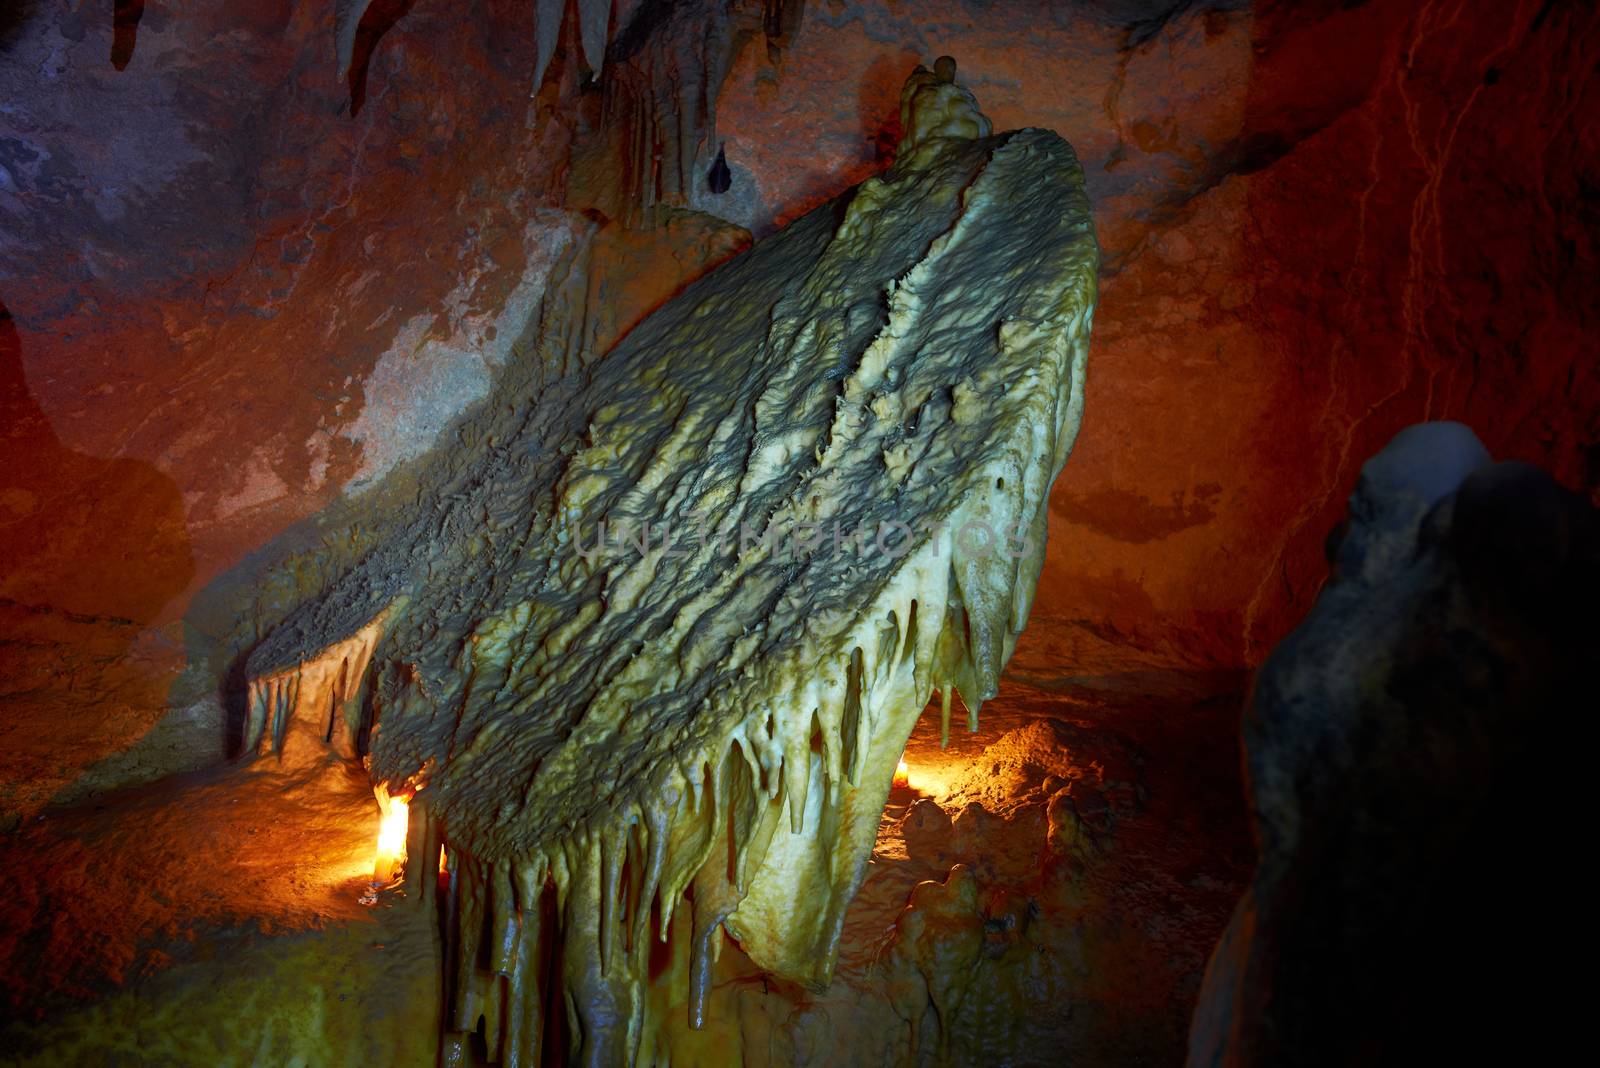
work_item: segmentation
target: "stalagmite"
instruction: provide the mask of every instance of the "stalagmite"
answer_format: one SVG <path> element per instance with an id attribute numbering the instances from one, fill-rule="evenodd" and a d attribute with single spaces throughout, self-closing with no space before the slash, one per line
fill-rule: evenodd
<path id="1" fill-rule="evenodd" d="M 481 1029 L 492 1059 L 531 1064 L 554 1024 L 539 1009 L 552 983 L 571 1059 L 584 1064 L 661 1063 L 671 1055 L 658 1034 L 664 1011 L 701 1015 L 717 948 L 731 936 L 760 968 L 815 987 L 828 983 L 847 905 L 859 884 L 896 766 L 916 717 L 937 689 L 947 720 L 956 690 L 972 715 L 989 696 L 1024 624 L 1043 555 L 1047 496 L 1078 429 L 1098 258 L 1076 158 L 1059 136 L 1035 129 L 995 136 L 948 63 L 908 81 L 906 137 L 895 166 L 705 277 L 643 323 L 585 375 L 489 403 L 456 437 L 476 452 L 444 461 L 414 520 L 276 630 L 250 657 L 252 732 L 268 748 L 282 743 L 282 725 L 351 697 L 368 675 L 373 779 L 419 789 L 416 810 L 449 849 L 446 1057 Z M 669 940 L 671 965 L 652 979 L 651 942 Z"/>

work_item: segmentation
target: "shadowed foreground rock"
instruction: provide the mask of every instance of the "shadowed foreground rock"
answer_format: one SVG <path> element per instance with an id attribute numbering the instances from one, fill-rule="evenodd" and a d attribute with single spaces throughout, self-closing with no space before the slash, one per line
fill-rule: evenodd
<path id="1" fill-rule="evenodd" d="M 1600 590 L 1600 528 L 1595 511 L 1528 464 L 1493 463 L 1471 432 L 1459 424 L 1435 423 L 1407 428 L 1363 468 L 1346 524 L 1329 543 L 1334 572 L 1307 620 L 1280 645 L 1261 671 L 1244 734 L 1261 864 L 1210 964 L 1191 1036 L 1191 1066 L 1554 1063 L 1575 1008 L 1544 962 L 1578 930 L 1576 755 L 1588 751 L 1585 705 L 1598 635 L 1594 606 Z"/>

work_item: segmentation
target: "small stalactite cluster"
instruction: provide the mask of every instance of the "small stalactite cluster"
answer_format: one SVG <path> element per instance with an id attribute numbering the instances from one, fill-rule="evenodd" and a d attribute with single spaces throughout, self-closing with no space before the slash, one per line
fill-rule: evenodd
<path id="1" fill-rule="evenodd" d="M 533 89 L 537 91 L 560 40 L 569 3 L 575 4 L 577 15 L 577 36 L 584 60 L 592 71 L 601 72 L 612 27 L 612 0 L 528 0 L 532 30 L 535 36 L 537 65 L 533 75 Z M 338 77 L 343 81 L 350 69 L 359 28 L 374 0 L 334 0 L 334 45 Z"/>
<path id="2" fill-rule="evenodd" d="M 759 955 L 777 913 L 793 911 L 819 917 L 818 940 L 765 948 L 792 952 L 764 959 L 772 968 L 822 986 L 861 870 L 838 869 L 839 852 L 827 857 L 828 874 L 817 880 L 782 856 L 766 872 L 774 848 L 801 842 L 828 851 L 840 837 L 860 839 L 855 848 L 862 861 L 880 812 L 904 741 L 938 678 L 946 733 L 960 677 L 972 727 L 1015 641 L 1026 607 L 1007 597 L 1004 618 L 972 622 L 952 572 L 946 595 L 888 610 L 876 631 L 873 656 L 857 645 L 842 665 L 842 686 L 822 680 L 788 710 L 771 715 L 768 735 L 737 732 L 719 758 L 686 766 L 667 791 L 628 807 L 611 825 L 580 833 L 532 857 L 488 860 L 451 848 L 445 895 L 447 1003 L 443 1063 L 468 1065 L 474 1035 L 481 1039 L 491 1064 L 539 1065 L 542 1044 L 553 1030 L 566 1041 L 574 1064 L 667 1064 L 671 1056 L 658 1027 L 665 1012 L 686 1012 L 691 1027 L 704 1026 L 714 966 L 726 933 Z M 424 817 L 418 856 L 437 856 L 443 828 Z M 918 630 L 919 610 L 945 622 L 938 631 Z M 973 630 L 1004 636 L 988 648 L 972 645 Z M 777 892 L 757 902 L 750 897 L 758 876 Z M 544 1018 L 552 988 L 559 993 L 560 1020 Z M 813 700 L 823 701 L 806 716 L 795 711 Z"/>
<path id="3" fill-rule="evenodd" d="M 648 26 L 619 25 L 612 0 L 528 0 L 536 57 L 530 88 L 537 95 L 565 32 L 600 91 L 601 113 L 594 134 L 606 142 L 605 167 L 620 166 L 623 178 L 608 211 L 633 226 L 651 225 L 657 205 L 685 205 L 697 177 L 709 166 L 716 149 L 716 96 L 736 51 L 753 35 L 764 39 L 773 63 L 800 30 L 804 0 L 736 0 L 730 3 L 677 3 L 631 15 Z M 357 42 L 374 0 L 334 0 L 333 31 L 337 77 L 343 82 L 362 61 Z M 352 84 L 353 109 L 364 90 Z M 568 9 L 576 9 L 576 26 L 567 23 Z"/>
<path id="4" fill-rule="evenodd" d="M 723 147 L 717 131 L 717 96 L 736 54 L 750 39 L 764 40 L 773 63 L 798 32 L 804 6 L 802 0 L 736 0 L 707 12 L 692 4 L 675 5 L 649 33 L 627 33 L 617 41 L 612 61 L 601 80 L 601 113 L 592 135 L 606 142 L 593 170 L 619 168 L 621 176 L 603 206 L 607 213 L 632 227 L 653 226 L 659 206 L 681 207 L 690 203 L 696 184 L 702 181 Z M 583 184 L 591 190 L 611 184 L 585 170 Z"/>
<path id="5" fill-rule="evenodd" d="M 301 735 L 333 748 L 343 758 L 358 759 L 363 751 L 364 726 L 360 717 L 360 694 L 384 626 L 385 610 L 353 634 L 288 669 L 251 679 L 247 688 L 244 751 L 283 756 L 295 750 L 294 740 Z"/>
<path id="6" fill-rule="evenodd" d="M 607 174 L 584 174 L 585 197 L 599 197 L 607 214 L 633 227 L 652 227 L 658 206 L 686 206 L 696 183 L 717 156 L 717 95 L 736 52 L 753 35 L 764 38 L 771 62 L 778 63 L 785 46 L 800 32 L 804 0 L 713 0 L 709 3 L 675 3 L 633 12 L 631 23 L 621 27 L 612 0 L 528 0 L 536 56 L 530 88 L 537 95 L 565 34 L 598 90 L 598 113 L 588 125 L 595 171 L 618 171 L 621 181 L 613 182 Z M 356 115 L 365 97 L 366 50 L 409 8 L 384 8 L 378 0 L 333 0 L 333 44 L 339 80 L 350 83 L 350 110 Z M 574 80 L 564 105 L 582 111 L 583 86 Z M 584 151 L 574 163 L 582 174 Z M 565 15 L 576 9 L 573 27 Z"/>

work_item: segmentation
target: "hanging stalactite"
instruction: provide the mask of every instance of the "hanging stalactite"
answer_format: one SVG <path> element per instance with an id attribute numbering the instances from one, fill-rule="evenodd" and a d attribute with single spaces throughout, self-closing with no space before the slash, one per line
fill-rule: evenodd
<path id="1" fill-rule="evenodd" d="M 445 1062 L 463 1064 L 470 1034 L 483 1034 L 491 1060 L 531 1064 L 556 1033 L 576 1064 L 663 1063 L 663 1011 L 703 1023 L 714 961 L 725 936 L 768 972 L 813 985 L 828 983 L 848 904 L 860 882 L 895 766 L 918 713 L 938 691 L 947 723 L 957 691 L 974 722 L 1023 626 L 1042 559 L 1047 494 L 1078 429 L 1097 256 L 1076 159 L 1061 139 L 1037 130 L 995 137 L 948 67 L 907 83 L 908 132 L 896 166 L 688 288 L 582 377 L 552 381 L 533 403 L 492 405 L 457 435 L 480 459 L 450 467 L 413 522 L 267 639 L 252 657 L 252 736 L 279 745 L 286 716 L 348 700 L 372 662 L 372 776 L 410 791 L 447 853 Z M 651 973 L 653 941 L 672 945 L 667 968 Z"/>

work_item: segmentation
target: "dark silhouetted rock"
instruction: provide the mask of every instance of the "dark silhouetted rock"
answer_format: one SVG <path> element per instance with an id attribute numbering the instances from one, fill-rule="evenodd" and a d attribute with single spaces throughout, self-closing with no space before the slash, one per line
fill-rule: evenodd
<path id="1" fill-rule="evenodd" d="M 1271 655 L 1259 676 L 1243 733 L 1261 863 L 1209 965 L 1191 1036 L 1191 1066 L 1555 1063 L 1574 994 L 1543 962 L 1575 935 L 1578 923 L 1580 780 L 1571 764 L 1586 745 L 1591 663 L 1600 640 L 1594 614 L 1600 541 L 1594 510 L 1531 465 L 1489 462 L 1480 445 L 1458 424 L 1429 424 L 1407 429 L 1362 469 L 1336 571 L 1305 621 Z"/>

